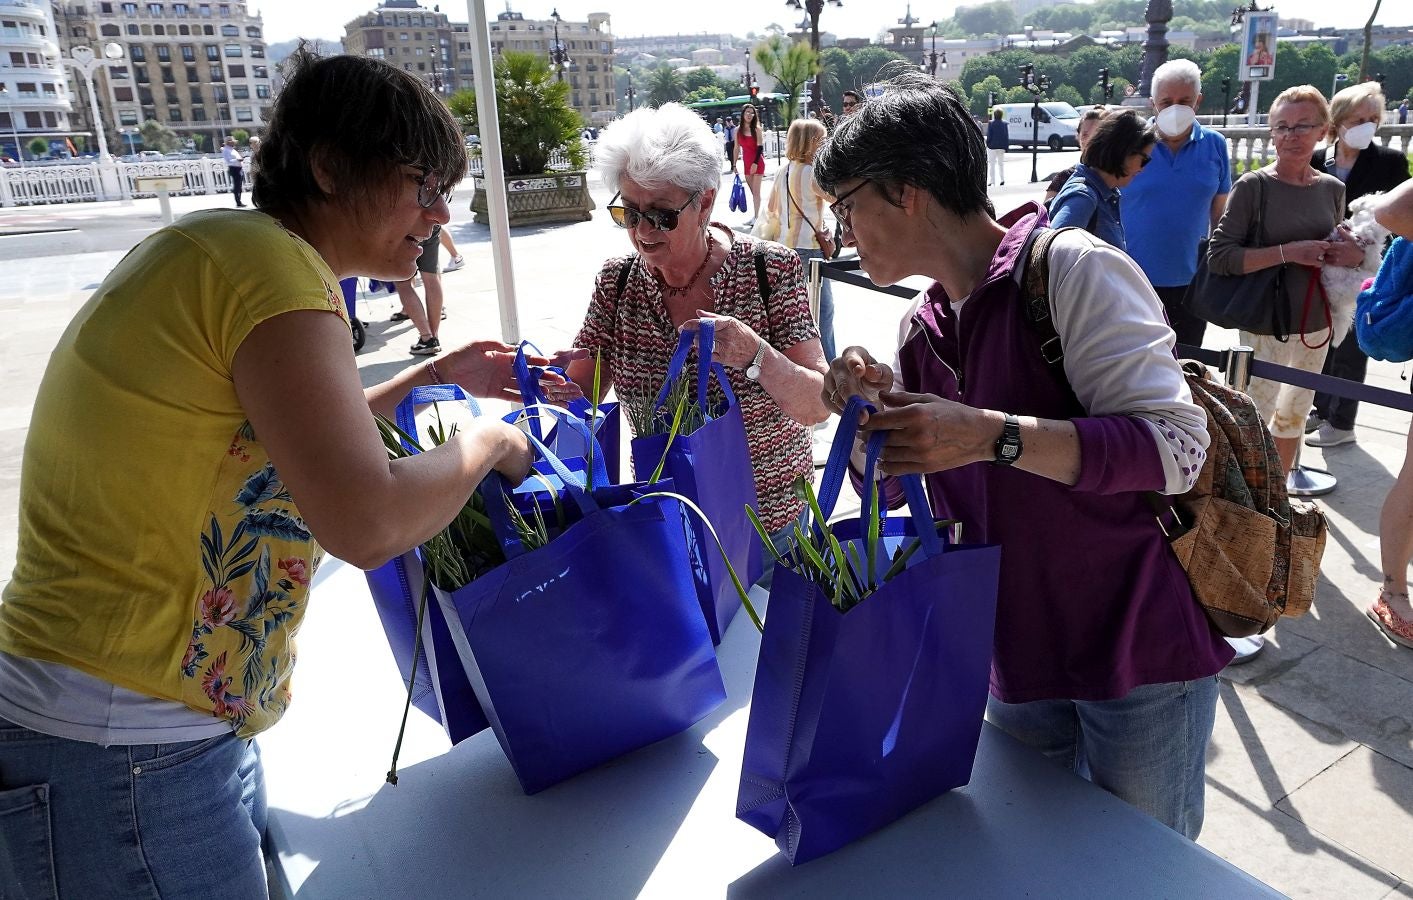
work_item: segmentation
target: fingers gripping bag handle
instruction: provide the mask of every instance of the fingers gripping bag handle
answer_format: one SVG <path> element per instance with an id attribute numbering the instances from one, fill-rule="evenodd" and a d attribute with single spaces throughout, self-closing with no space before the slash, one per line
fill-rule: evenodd
<path id="1" fill-rule="evenodd" d="M 712 361 L 714 350 L 715 321 L 701 320 L 696 330 L 686 330 L 679 333 L 678 342 L 668 366 L 662 387 L 655 401 L 655 409 L 662 409 L 673 386 L 686 367 L 687 354 L 695 344 L 698 348 L 697 400 L 700 411 L 710 418 L 711 410 L 708 404 L 708 387 L 711 374 L 715 373 L 728 404 L 735 405 L 737 400 L 730 386 L 724 367 Z"/>
<path id="2" fill-rule="evenodd" d="M 945 542 L 938 534 L 926 496 L 921 476 L 914 474 L 896 476 L 901 484 L 919 541 L 922 555 L 927 559 L 943 553 Z M 863 533 L 867 533 L 874 492 L 867 488 L 875 482 L 878 461 L 887 438 L 886 432 L 879 431 L 872 434 L 868 440 L 863 478 L 862 504 L 860 520 Z M 881 505 L 878 515 L 880 521 L 886 520 L 887 506 Z"/>
<path id="3" fill-rule="evenodd" d="M 481 416 L 481 409 L 474 399 L 458 384 L 420 386 L 412 388 L 398 405 L 395 412 L 395 424 L 408 437 L 418 441 L 415 413 L 416 406 L 430 403 L 454 401 L 459 401 L 476 416 Z M 409 444 L 404 438 L 402 442 L 407 450 L 413 453 L 420 452 L 420 447 Z"/>

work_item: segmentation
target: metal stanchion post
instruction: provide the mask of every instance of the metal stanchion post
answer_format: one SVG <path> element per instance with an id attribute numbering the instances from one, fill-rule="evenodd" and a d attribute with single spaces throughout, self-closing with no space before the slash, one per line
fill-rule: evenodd
<path id="1" fill-rule="evenodd" d="M 814 320 L 818 325 L 820 314 L 820 296 L 822 289 L 822 270 L 823 260 L 818 258 L 809 259 L 808 268 L 808 279 L 807 288 L 809 307 Z"/>
<path id="2" fill-rule="evenodd" d="M 1235 346 L 1227 352 L 1225 362 L 1225 379 L 1228 386 L 1243 393 L 1247 392 L 1251 378 L 1251 363 L 1254 356 L 1254 349 L 1247 346 Z M 1261 635 L 1242 638 L 1225 638 L 1237 653 L 1228 665 L 1238 665 L 1253 661 L 1265 648 L 1265 640 Z"/>

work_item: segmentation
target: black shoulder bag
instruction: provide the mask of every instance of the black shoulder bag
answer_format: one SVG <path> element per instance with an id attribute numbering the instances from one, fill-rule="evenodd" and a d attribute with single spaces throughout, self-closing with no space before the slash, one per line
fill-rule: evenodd
<path id="1" fill-rule="evenodd" d="M 1199 247 L 1199 258 L 1197 270 L 1184 298 L 1184 303 L 1193 314 L 1219 327 L 1240 329 L 1254 334 L 1273 335 L 1284 341 L 1292 332 L 1291 301 L 1286 297 L 1285 278 L 1287 263 L 1239 275 L 1219 275 L 1210 270 L 1207 253 L 1208 243 L 1205 239 Z M 1254 220 L 1248 231 L 1245 245 L 1248 249 L 1266 246 L 1264 229 L 1265 183 L 1263 176 L 1257 174 L 1258 198 Z"/>

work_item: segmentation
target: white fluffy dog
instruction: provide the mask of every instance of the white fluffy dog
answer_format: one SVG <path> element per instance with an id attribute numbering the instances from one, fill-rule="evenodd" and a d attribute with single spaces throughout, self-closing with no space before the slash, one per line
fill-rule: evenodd
<path id="1" fill-rule="evenodd" d="M 1370 203 L 1378 194 L 1369 194 L 1350 203 L 1351 215 L 1343 224 L 1364 247 L 1364 260 L 1356 267 L 1325 266 L 1321 270 L 1321 280 L 1329 300 L 1333 326 L 1332 345 L 1339 346 L 1349 332 L 1353 322 L 1357 297 L 1364 281 L 1376 275 L 1380 265 L 1385 244 L 1391 232 L 1375 221 Z"/>

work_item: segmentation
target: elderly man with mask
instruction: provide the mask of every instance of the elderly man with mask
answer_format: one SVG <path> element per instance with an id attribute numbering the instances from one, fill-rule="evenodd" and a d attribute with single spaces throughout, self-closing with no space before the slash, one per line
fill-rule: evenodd
<path id="1" fill-rule="evenodd" d="M 1129 255 L 1139 264 L 1158 294 L 1179 342 L 1200 347 L 1207 323 L 1190 313 L 1183 304 L 1184 295 L 1195 273 L 1199 257 L 1199 246 L 1221 218 L 1231 186 L 1229 147 L 1224 136 L 1195 122 L 1202 98 L 1199 68 L 1189 60 L 1173 60 L 1157 68 L 1152 79 L 1152 95 L 1159 139 L 1153 149 L 1151 161 L 1122 193 L 1121 210 Z"/>

